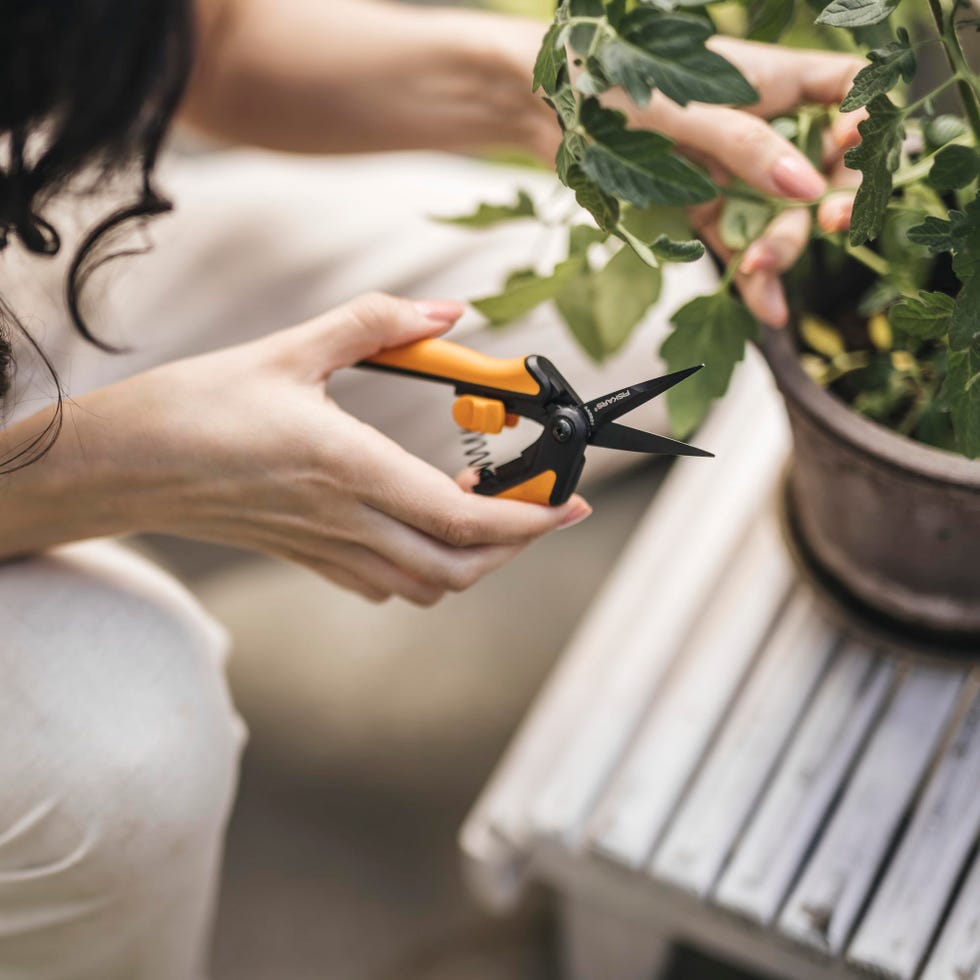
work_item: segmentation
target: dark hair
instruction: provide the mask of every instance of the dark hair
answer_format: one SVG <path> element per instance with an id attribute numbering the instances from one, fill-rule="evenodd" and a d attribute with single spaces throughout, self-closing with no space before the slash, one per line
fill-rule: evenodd
<path id="1" fill-rule="evenodd" d="M 42 213 L 49 202 L 75 178 L 89 170 L 103 179 L 135 168 L 140 183 L 136 200 L 106 217 L 84 238 L 71 264 L 66 286 L 68 312 L 81 335 L 107 352 L 116 349 L 93 336 L 80 311 L 80 293 L 94 271 L 114 256 L 101 249 L 129 219 L 150 217 L 171 210 L 171 205 L 153 186 L 153 173 L 166 132 L 183 94 L 192 66 L 194 38 L 192 0 L 0 0 L 0 252 L 15 237 L 31 252 L 51 256 L 61 249 L 58 232 Z M 46 429 L 0 460 L 0 473 L 15 471 L 42 456 L 56 440 L 62 421 L 62 389 L 50 362 L 7 305 L 0 300 L 0 398 L 10 390 L 13 369 L 12 330 L 21 334 L 54 378 L 58 394 L 57 407 Z"/>

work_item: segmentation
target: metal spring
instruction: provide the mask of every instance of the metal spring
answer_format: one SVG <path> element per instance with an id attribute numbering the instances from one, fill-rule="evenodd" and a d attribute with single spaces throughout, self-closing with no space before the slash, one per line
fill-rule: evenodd
<path id="1" fill-rule="evenodd" d="M 478 472 L 493 466 L 486 436 L 481 433 L 460 429 L 460 434 L 464 449 L 464 456 L 466 460 L 466 465 Z"/>

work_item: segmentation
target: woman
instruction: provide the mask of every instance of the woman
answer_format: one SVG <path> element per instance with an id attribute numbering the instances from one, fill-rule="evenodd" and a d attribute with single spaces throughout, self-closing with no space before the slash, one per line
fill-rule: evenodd
<path id="1" fill-rule="evenodd" d="M 584 520 L 590 508 L 579 496 L 556 509 L 476 497 L 341 408 L 323 390 L 332 373 L 378 351 L 446 331 L 463 313 L 458 302 L 437 297 L 411 301 L 377 293 L 358 296 L 293 328 L 264 334 L 281 322 L 282 311 L 243 310 L 242 322 L 209 323 L 199 336 L 167 322 L 167 338 L 134 322 L 124 338 L 133 350 L 116 358 L 77 349 L 55 319 L 35 323 L 32 290 L 55 255 L 70 259 L 67 323 L 88 340 L 105 343 L 81 311 L 82 294 L 127 218 L 160 214 L 169 207 L 153 180 L 162 143 L 174 116 L 219 139 L 305 154 L 517 146 L 549 158 L 558 140 L 552 114 L 528 90 L 539 25 L 469 11 L 419 10 L 364 0 L 170 0 L 80 0 L 70 5 L 7 0 L 0 25 L 0 250 L 0 292 L 5 298 L 2 357 L 9 423 L 0 433 L 0 560 L 0 728 L 0 978 L 201 978 L 224 825 L 232 800 L 241 729 L 223 686 L 221 632 L 164 573 L 108 544 L 61 545 L 96 537 L 155 530 L 254 549 L 306 565 L 375 601 L 397 594 L 425 606 L 478 580 L 543 533 Z M 839 102 L 858 66 L 851 58 L 718 41 L 762 94 L 750 111 L 655 101 L 634 122 L 665 130 L 720 178 L 738 177 L 770 193 L 811 200 L 825 191 L 826 179 L 761 120 L 807 101 Z M 793 262 L 806 234 L 806 209 L 793 209 L 745 257 L 738 285 L 758 316 L 774 324 L 786 319 L 778 275 Z M 100 204 L 101 195 L 78 201 L 79 182 L 101 172 L 100 187 L 118 188 L 135 167 L 141 176 L 138 200 L 105 218 L 76 248 L 59 248 L 73 210 Z M 42 358 L 71 383 L 63 426 L 56 401 L 36 411 L 28 368 Z M 826 200 L 819 217 L 828 228 L 847 224 L 847 200 Z M 153 304 L 162 321 L 181 305 L 184 286 Z M 853 119 L 837 129 L 839 147 L 854 141 Z M 360 248 L 356 220 L 339 250 Z M 696 215 L 711 242 L 715 214 Z M 249 341 L 189 357 L 181 355 L 244 339 Z M 383 179 L 365 164 L 362 182 Z M 351 198 L 352 213 L 371 202 Z"/>

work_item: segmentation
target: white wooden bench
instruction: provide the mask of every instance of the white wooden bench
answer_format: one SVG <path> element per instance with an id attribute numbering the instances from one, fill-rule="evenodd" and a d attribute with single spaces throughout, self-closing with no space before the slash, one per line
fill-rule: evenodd
<path id="1" fill-rule="evenodd" d="M 756 358 L 743 367 L 724 410 L 710 420 L 698 442 L 720 453 L 717 461 L 680 460 L 463 828 L 462 844 L 473 889 L 491 907 L 507 907 L 529 879 L 549 883 L 561 897 L 568 976 L 583 980 L 654 980 L 672 943 L 687 943 L 770 976 L 807 980 L 873 975 L 908 980 L 980 980 L 980 673 L 965 663 L 927 662 L 886 649 L 840 625 L 794 568 L 782 535 L 776 502 L 789 448 L 781 404 Z"/>

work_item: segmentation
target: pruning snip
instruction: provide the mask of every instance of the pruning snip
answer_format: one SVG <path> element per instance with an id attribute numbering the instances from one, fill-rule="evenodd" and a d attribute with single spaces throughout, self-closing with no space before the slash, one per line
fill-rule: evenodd
<path id="1" fill-rule="evenodd" d="M 568 500 L 576 488 L 584 466 L 587 445 L 630 451 L 665 455 L 712 457 L 711 453 L 669 438 L 619 424 L 614 420 L 663 393 L 700 370 L 703 364 L 611 392 L 585 403 L 548 359 L 538 355 L 502 360 L 444 340 L 430 339 L 387 350 L 362 362 L 360 366 L 452 385 L 457 395 L 452 414 L 459 427 L 472 432 L 495 434 L 516 425 L 522 416 L 543 426 L 541 436 L 515 459 L 495 467 L 483 467 L 474 491 L 481 494 L 556 506 Z"/>

